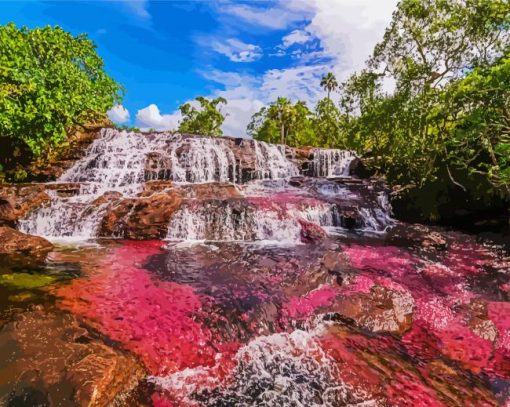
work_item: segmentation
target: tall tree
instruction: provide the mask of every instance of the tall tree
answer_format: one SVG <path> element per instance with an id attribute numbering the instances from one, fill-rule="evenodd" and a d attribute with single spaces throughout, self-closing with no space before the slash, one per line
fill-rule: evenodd
<path id="1" fill-rule="evenodd" d="M 327 92 L 327 99 L 330 99 L 330 93 L 338 88 L 338 83 L 333 73 L 329 72 L 321 79 L 320 86 L 324 88 Z"/>
<path id="2" fill-rule="evenodd" d="M 192 104 L 188 103 L 180 106 L 179 108 L 183 117 L 179 125 L 179 132 L 184 133 L 189 133 L 203 135 L 221 136 L 223 134 L 221 127 L 226 117 L 221 113 L 221 105 L 227 104 L 227 102 L 224 98 L 220 97 L 210 100 L 204 97 L 198 97 L 195 99 L 199 104 L 199 108 L 194 107 Z"/>

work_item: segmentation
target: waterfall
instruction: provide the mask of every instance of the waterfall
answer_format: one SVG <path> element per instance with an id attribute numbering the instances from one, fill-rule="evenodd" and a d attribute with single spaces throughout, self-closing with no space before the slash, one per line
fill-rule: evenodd
<path id="1" fill-rule="evenodd" d="M 377 231 L 384 230 L 392 221 L 389 215 L 391 210 L 384 194 L 369 202 L 376 201 L 372 206 L 357 205 L 357 218 L 346 223 L 335 202 L 356 200 L 357 196 L 348 185 L 318 183 L 315 192 L 305 192 L 298 186 L 291 186 L 288 178 L 300 175 L 298 165 L 286 156 L 286 147 L 263 142 L 165 133 L 142 134 L 107 128 L 100 131 L 99 135 L 86 150 L 84 155 L 58 179 L 57 183 L 79 183 L 79 195 L 63 197 L 51 188 L 48 192 L 51 202 L 31 213 L 19 222 L 19 229 L 24 232 L 54 239 L 61 238 L 90 239 L 98 236 L 100 224 L 114 203 L 124 198 L 136 199 L 143 190 L 145 182 L 151 180 L 172 181 L 174 190 L 181 191 L 181 184 L 207 183 L 246 183 L 237 189 L 242 194 L 237 201 L 222 198 L 184 203 L 169 224 L 168 238 L 176 240 L 261 240 L 298 241 L 300 232 L 299 218 L 324 227 L 350 227 Z M 350 151 L 315 149 L 313 156 L 313 176 L 348 176 L 350 163 L 357 157 Z M 297 196 L 304 193 L 322 203 L 309 206 L 282 202 L 272 205 L 272 197 L 278 196 L 285 201 L 286 194 Z M 265 197 L 270 204 L 267 208 L 259 208 L 248 203 L 252 197 Z"/>
<path id="2" fill-rule="evenodd" d="M 200 138 L 189 138 L 180 140 L 173 145 L 170 152 L 172 167 L 172 175 L 171 179 L 176 182 L 186 183 L 227 182 L 236 182 L 238 178 L 238 174 L 236 171 L 236 161 L 234 153 L 221 139 L 204 137 Z"/>
<path id="3" fill-rule="evenodd" d="M 283 216 L 275 210 L 262 210 L 246 204 L 240 201 L 233 201 L 229 202 L 220 201 L 216 202 L 195 202 L 185 205 L 174 216 L 169 226 L 167 240 L 201 240 L 224 241 L 265 241 L 298 242 L 300 230 L 298 223 L 293 218 Z"/>
<path id="4" fill-rule="evenodd" d="M 295 165 L 285 157 L 285 146 L 279 145 L 269 144 L 259 141 L 254 141 L 254 147 L 256 159 L 256 175 L 258 179 L 273 179 L 286 178 L 298 175 L 299 171 Z"/>
<path id="5" fill-rule="evenodd" d="M 352 161 L 357 158 L 353 152 L 347 150 L 331 149 L 315 149 L 313 154 L 314 158 L 313 162 L 314 176 L 335 177 L 344 177 L 349 176 L 349 168 Z"/>

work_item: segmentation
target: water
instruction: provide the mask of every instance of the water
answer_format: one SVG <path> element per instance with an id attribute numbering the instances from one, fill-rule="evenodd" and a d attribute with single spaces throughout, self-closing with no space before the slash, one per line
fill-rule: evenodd
<path id="1" fill-rule="evenodd" d="M 510 399 L 510 257 L 501 248 L 460 233 L 398 223 L 392 219 L 387 193 L 379 182 L 347 178 L 352 153 L 320 150 L 313 153 L 316 178 L 298 175 L 310 166 L 288 158 L 284 147 L 229 139 L 194 138 L 163 133 L 150 136 L 105 129 L 85 155 L 57 181 L 79 183 L 79 193 L 65 197 L 54 184 L 48 192 L 52 202 L 20 222 L 20 230 L 67 241 L 56 246 L 43 264 L 29 257 L 0 258 L 0 405 L 46 405 L 263 406 L 379 406 L 508 405 Z M 167 234 L 151 240 L 97 239 L 104 218 L 114 222 L 118 214 L 121 224 L 133 223 L 133 230 L 150 230 L 156 223 Z M 165 209 L 176 204 L 167 222 L 161 220 Z M 131 204 L 124 213 L 119 209 L 127 199 Z M 92 239 L 85 243 L 69 242 L 78 239 Z M 149 180 L 163 182 L 160 189 Z"/>
<path id="2" fill-rule="evenodd" d="M 336 177 L 349 176 L 349 171 L 351 163 L 356 159 L 356 155 L 350 151 L 335 149 L 314 149 L 314 156 L 313 167 L 315 176 Z"/>

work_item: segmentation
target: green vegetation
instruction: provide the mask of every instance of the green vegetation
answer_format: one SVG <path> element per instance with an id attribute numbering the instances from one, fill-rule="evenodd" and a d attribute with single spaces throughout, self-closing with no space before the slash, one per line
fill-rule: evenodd
<path id="1" fill-rule="evenodd" d="M 481 202 L 489 206 L 495 201 L 510 201 L 510 2 L 502 0 L 401 0 L 381 42 L 375 48 L 364 69 L 354 74 L 339 86 L 333 74 L 329 73 L 320 82 L 328 96 L 318 103 L 313 113 L 301 102 L 293 103 L 282 98 L 253 116 L 247 130 L 256 139 L 274 142 L 279 140 L 292 146 L 311 145 L 353 149 L 363 156 L 379 174 L 386 176 L 390 184 L 421 202 L 420 212 L 428 218 L 436 218 L 441 195 L 447 201 L 459 193 L 465 201 Z M 332 101 L 330 95 L 338 88 L 340 92 L 338 106 Z M 300 116 L 295 112 L 297 107 L 307 113 Z"/>
<path id="2" fill-rule="evenodd" d="M 195 100 L 199 103 L 200 107 L 199 109 L 196 108 L 189 103 L 180 106 L 179 108 L 182 114 L 183 118 L 180 123 L 178 131 L 182 133 L 189 133 L 203 135 L 221 136 L 223 134 L 221 127 L 225 119 L 224 115 L 220 112 L 220 105 L 225 105 L 227 102 L 224 98 L 220 97 L 210 100 L 204 97 L 197 97 Z"/>
<path id="3" fill-rule="evenodd" d="M 55 277 L 47 275 L 41 274 L 34 274 L 19 272 L 21 273 L 17 273 L 5 274 L 0 275 L 0 284 L 9 286 L 14 288 L 23 289 L 30 289 L 43 287 L 47 285 L 51 284 L 57 280 Z"/>
<path id="4" fill-rule="evenodd" d="M 49 155 L 57 149 L 65 144 L 71 131 L 79 126 L 105 118 L 107 110 L 120 101 L 121 87 L 104 72 L 102 59 L 97 55 L 95 44 L 84 35 L 75 37 L 58 27 L 30 28 L 17 28 L 13 23 L 0 27 L 0 170 L 15 170 L 18 178 L 22 178 L 24 171 L 22 165 L 34 158 Z"/>

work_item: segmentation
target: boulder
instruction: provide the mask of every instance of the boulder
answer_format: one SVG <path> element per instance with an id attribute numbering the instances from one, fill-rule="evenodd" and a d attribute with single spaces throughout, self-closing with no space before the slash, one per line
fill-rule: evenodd
<path id="1" fill-rule="evenodd" d="M 317 243 L 327 238 L 327 233 L 320 226 L 308 221 L 302 219 L 298 219 L 298 223 L 299 223 L 301 227 L 300 236 L 301 240 L 305 243 Z"/>
<path id="2" fill-rule="evenodd" d="M 110 206 L 107 211 L 100 225 L 100 237 L 116 237 L 141 240 L 148 239 L 161 239 L 166 237 L 169 223 L 172 216 L 181 205 L 182 199 L 180 194 L 174 191 L 163 192 L 155 193 L 147 197 L 128 198 Z"/>
<path id="3" fill-rule="evenodd" d="M 133 356 L 108 346 L 85 327 L 72 315 L 57 311 L 51 313 L 36 309 L 18 316 L 17 320 L 6 324 L 0 332 L 0 343 L 9 345 L 2 348 L 2 362 L 0 362 L 0 405 L 60 405 L 97 407 L 111 405 L 120 405 L 127 394 L 133 391 L 146 373 L 140 364 Z"/>
<path id="4" fill-rule="evenodd" d="M 21 254 L 28 255 L 40 258 L 44 257 L 52 250 L 53 246 L 50 242 L 43 238 L 26 234 L 7 226 L 0 226 L 0 254 L 15 255 Z"/>

